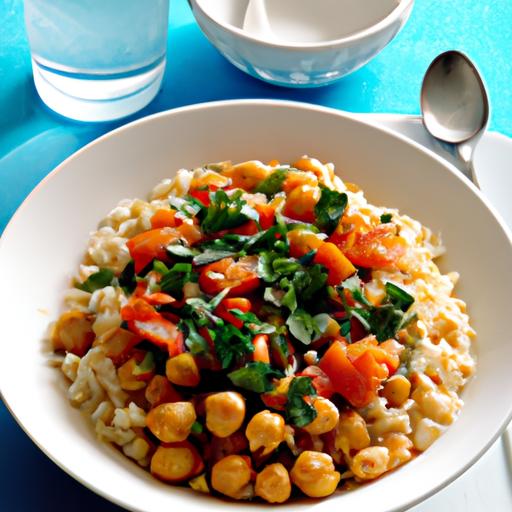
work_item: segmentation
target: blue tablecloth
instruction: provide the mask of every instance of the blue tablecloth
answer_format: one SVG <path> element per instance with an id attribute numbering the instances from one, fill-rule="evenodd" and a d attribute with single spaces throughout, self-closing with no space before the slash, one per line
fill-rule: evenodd
<path id="1" fill-rule="evenodd" d="M 417 0 L 410 21 L 396 39 L 376 58 L 362 69 L 332 86 L 310 90 L 283 89 L 260 82 L 240 72 L 223 59 L 200 32 L 185 0 L 171 0 L 167 71 L 159 95 L 146 109 L 121 122 L 97 124 L 74 123 L 49 111 L 38 98 L 32 82 L 29 51 L 23 24 L 22 0 L 0 0 L 0 234 L 18 206 L 39 181 L 61 161 L 88 142 L 119 125 L 152 113 L 188 104 L 231 98 L 278 98 L 304 101 L 356 112 L 418 113 L 420 85 L 424 71 L 436 54 L 449 49 L 458 49 L 467 53 L 478 65 L 487 83 L 492 106 L 491 128 L 512 136 L 512 128 L 508 119 L 512 101 L 510 82 L 512 77 L 512 2 L 508 0 Z M 79 485 L 45 457 L 31 442 L 0 403 L 0 510 L 7 512 L 71 510 L 80 512 L 121 510 Z M 0 340 L 4 343 L 27 342 L 21 336 L 19 340 Z"/>

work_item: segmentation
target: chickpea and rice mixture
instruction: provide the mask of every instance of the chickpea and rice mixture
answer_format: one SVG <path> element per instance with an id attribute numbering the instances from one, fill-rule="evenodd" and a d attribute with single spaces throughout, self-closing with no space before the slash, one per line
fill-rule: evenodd
<path id="1" fill-rule="evenodd" d="M 357 185 L 345 183 L 334 174 L 334 166 L 305 156 L 292 165 L 251 161 L 234 165 L 224 162 L 178 173 L 155 187 L 148 202 L 138 199 L 121 201 L 92 234 L 73 287 L 65 293 L 65 311 L 51 328 L 54 351 L 63 355 L 61 370 L 71 383 L 67 395 L 72 404 L 91 416 L 99 440 L 112 443 L 160 480 L 236 499 L 260 499 L 279 504 L 300 493 L 318 498 L 375 478 L 405 463 L 429 447 L 456 418 L 463 404 L 459 394 L 475 367 L 470 345 L 475 334 L 469 324 L 465 303 L 453 295 L 458 273 L 441 274 L 433 260 L 445 252 L 439 238 L 418 222 L 392 209 L 370 205 Z"/>

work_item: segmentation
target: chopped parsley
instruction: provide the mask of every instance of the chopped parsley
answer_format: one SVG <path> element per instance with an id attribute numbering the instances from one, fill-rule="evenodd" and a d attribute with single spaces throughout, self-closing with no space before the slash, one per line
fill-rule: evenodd
<path id="1" fill-rule="evenodd" d="M 249 362 L 243 367 L 228 374 L 229 378 L 234 385 L 241 388 L 258 393 L 263 393 L 272 390 L 274 386 L 272 384 L 271 379 L 284 377 L 282 373 L 272 368 L 269 363 L 257 362 Z"/>
<path id="2" fill-rule="evenodd" d="M 305 377 L 296 377 L 292 379 L 288 391 L 288 398 L 285 410 L 286 414 L 287 422 L 298 427 L 303 427 L 311 423 L 317 416 L 317 411 L 312 405 L 304 400 L 304 397 L 316 396 L 316 391 L 312 384 L 312 379 L 309 377 L 303 376 Z"/>
<path id="3" fill-rule="evenodd" d="M 335 191 L 321 185 L 321 197 L 315 207 L 315 215 L 317 220 L 316 224 L 323 230 L 329 234 L 335 230 L 347 206 L 348 198 L 346 194 Z"/>
<path id="4" fill-rule="evenodd" d="M 82 283 L 75 285 L 75 287 L 81 290 L 91 293 L 95 291 L 103 288 L 110 285 L 115 276 L 113 271 L 109 269 L 102 269 L 97 272 L 92 274 Z"/>

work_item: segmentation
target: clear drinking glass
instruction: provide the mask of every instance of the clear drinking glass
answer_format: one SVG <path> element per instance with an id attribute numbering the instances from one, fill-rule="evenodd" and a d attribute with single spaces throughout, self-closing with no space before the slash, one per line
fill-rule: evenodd
<path id="1" fill-rule="evenodd" d="M 169 0 L 25 0 L 25 21 L 31 49 L 34 80 L 37 91 L 45 103 L 56 112 L 71 118 L 84 121 L 106 121 L 126 116 L 142 108 L 150 102 L 158 91 L 165 70 Z"/>

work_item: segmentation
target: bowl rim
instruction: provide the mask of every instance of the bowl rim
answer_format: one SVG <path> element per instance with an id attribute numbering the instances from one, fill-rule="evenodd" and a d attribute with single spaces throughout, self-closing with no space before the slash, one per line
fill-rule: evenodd
<path id="1" fill-rule="evenodd" d="M 277 49 L 295 51 L 312 51 L 324 49 L 331 49 L 355 43 L 380 32 L 392 25 L 401 15 L 409 10 L 413 8 L 414 0 L 400 0 L 394 9 L 385 17 L 378 22 L 366 28 L 357 31 L 345 37 L 318 42 L 306 43 L 289 42 L 285 43 L 274 42 L 250 35 L 242 29 L 228 23 L 225 23 L 211 16 L 201 5 L 202 0 L 187 0 L 190 6 L 196 20 L 200 24 L 195 11 L 196 9 L 206 18 L 212 23 L 225 31 L 235 34 L 242 39 L 254 44 L 264 46 L 273 49 Z"/>
<path id="2" fill-rule="evenodd" d="M 219 109 L 242 106 L 269 106 L 290 108 L 329 114 L 371 127 L 379 132 L 383 132 L 420 152 L 425 154 L 443 166 L 447 172 L 454 174 L 463 185 L 471 189 L 493 216 L 494 220 L 503 231 L 512 247 L 512 232 L 500 215 L 478 188 L 454 166 L 432 151 L 413 140 L 385 126 L 379 125 L 370 119 L 360 117 L 356 114 L 329 107 L 289 100 L 257 99 L 234 99 L 199 103 L 166 110 L 143 117 L 108 132 L 90 142 L 68 157 L 39 182 L 13 214 L 0 238 L 0 258 L 6 237 L 14 228 L 15 221 L 35 195 L 39 193 L 46 183 L 67 167 L 68 163 L 79 157 L 83 153 L 126 130 L 136 129 L 159 118 L 206 109 Z M 71 468 L 62 462 L 34 437 L 15 412 L 15 405 L 10 403 L 2 391 L 2 375 L 0 371 L 0 396 L 7 409 L 20 427 L 35 445 L 51 460 L 66 473 L 84 486 L 107 500 L 128 510 L 141 512 L 145 511 L 103 489 L 96 486 L 85 480 Z M 403 511 L 420 503 L 439 492 L 453 482 L 470 468 L 483 456 L 502 434 L 512 419 L 512 402 L 504 421 L 499 425 L 494 435 L 462 466 L 447 479 L 435 486 L 426 490 L 415 498 L 398 502 L 385 512 L 396 512 Z"/>

